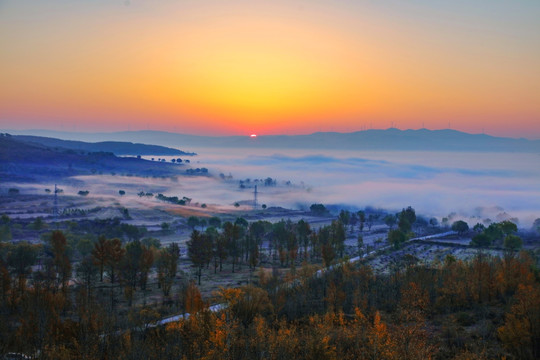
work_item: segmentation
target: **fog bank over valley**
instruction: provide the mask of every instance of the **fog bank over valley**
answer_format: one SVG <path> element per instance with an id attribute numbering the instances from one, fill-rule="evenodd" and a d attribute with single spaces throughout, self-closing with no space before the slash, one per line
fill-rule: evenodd
<path id="1" fill-rule="evenodd" d="M 393 212 L 408 206 L 415 208 L 419 214 L 440 219 L 444 217 L 461 218 L 473 223 L 485 220 L 498 221 L 518 218 L 520 227 L 528 227 L 540 214 L 540 152 L 468 151 L 340 150 L 334 149 L 284 148 L 277 144 L 274 148 L 258 147 L 255 142 L 249 147 L 215 147 L 213 143 L 203 146 L 204 140 L 186 151 L 185 144 L 179 144 L 166 151 L 177 151 L 176 155 L 132 153 L 129 159 L 116 157 L 111 154 L 81 151 L 80 146 L 94 146 L 98 144 L 66 143 L 75 146 L 77 150 L 47 147 L 42 142 L 62 141 L 48 138 L 30 139 L 42 143 L 26 142 L 21 138 L 2 137 L 5 158 L 4 169 L 10 180 L 3 187 L 13 186 L 40 194 L 56 182 L 65 189 L 65 194 L 76 194 L 80 191 L 89 191 L 89 199 L 109 198 L 109 204 L 133 207 L 170 206 L 162 199 L 155 199 L 156 195 L 192 199 L 192 204 L 207 205 L 211 211 L 227 211 L 252 208 L 254 186 L 258 185 L 258 205 L 304 210 L 314 203 L 321 203 L 336 211 L 341 209 L 358 210 L 367 207 L 379 208 Z M 147 145 L 124 143 L 141 151 L 152 148 Z M 171 145 L 166 141 L 157 141 L 153 145 Z M 125 196 L 117 197 L 120 190 L 125 191 Z M 141 192 L 152 196 L 137 196 Z"/>
<path id="2" fill-rule="evenodd" d="M 464 217 L 478 216 L 494 218 L 505 211 L 513 217 L 518 217 L 522 226 L 530 224 L 540 213 L 540 170 L 535 164 L 540 163 L 540 155 L 528 153 L 421 152 L 374 152 L 326 150 L 318 152 L 310 150 L 238 149 L 196 148 L 196 152 L 200 154 L 196 160 L 197 166 L 207 166 L 214 175 L 231 174 L 236 180 L 272 177 L 280 182 L 291 181 L 290 191 L 270 192 L 268 187 L 259 186 L 259 199 L 273 205 L 289 207 L 301 207 L 316 202 L 362 208 L 368 206 L 398 210 L 405 206 L 411 205 L 421 213 L 430 216 L 443 217 L 454 211 Z M 218 197 L 225 200 L 229 197 L 224 193 Z"/>

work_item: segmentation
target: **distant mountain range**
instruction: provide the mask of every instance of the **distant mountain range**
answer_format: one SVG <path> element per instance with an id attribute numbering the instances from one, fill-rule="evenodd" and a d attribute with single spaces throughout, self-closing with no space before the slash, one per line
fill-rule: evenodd
<path id="1" fill-rule="evenodd" d="M 80 150 L 88 152 L 110 152 L 116 155 L 136 155 L 181 156 L 191 156 L 196 154 L 182 151 L 177 149 L 156 145 L 150 145 L 128 142 L 110 141 L 92 142 L 94 143 L 70 140 L 63 140 L 56 138 L 39 136 L 21 135 L 16 135 L 12 138 L 24 142 L 35 143 L 47 146 L 47 147 Z"/>
<path id="2" fill-rule="evenodd" d="M 72 140 L 93 141 L 99 140 L 122 141 L 133 141 L 150 144 L 156 144 L 176 148 L 199 147 L 261 148 L 292 149 L 338 149 L 342 150 L 417 151 L 468 151 L 491 152 L 540 152 L 540 140 L 533 140 L 498 137 L 482 134 L 471 134 L 453 130 L 401 130 L 392 128 L 385 130 L 369 130 L 349 133 L 321 132 L 305 135 L 280 135 L 260 136 L 253 138 L 246 136 L 223 136 L 219 137 L 191 135 L 148 130 L 139 131 L 101 133 L 82 133 L 60 132 L 44 130 L 4 131 L 13 134 L 20 134 L 46 136 Z"/>

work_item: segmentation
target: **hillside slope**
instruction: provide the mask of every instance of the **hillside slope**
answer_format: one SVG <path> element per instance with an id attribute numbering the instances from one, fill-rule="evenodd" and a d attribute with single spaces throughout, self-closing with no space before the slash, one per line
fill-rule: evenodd
<path id="1" fill-rule="evenodd" d="M 197 154 L 190 152 L 186 152 L 173 148 L 156 145 L 150 145 L 130 142 L 106 141 L 92 143 L 72 140 L 64 140 L 48 137 L 24 135 L 17 135 L 13 137 L 18 140 L 28 142 L 40 144 L 54 148 L 56 147 L 70 149 L 81 150 L 89 152 L 110 152 L 116 155 L 141 155 L 192 156 Z"/>

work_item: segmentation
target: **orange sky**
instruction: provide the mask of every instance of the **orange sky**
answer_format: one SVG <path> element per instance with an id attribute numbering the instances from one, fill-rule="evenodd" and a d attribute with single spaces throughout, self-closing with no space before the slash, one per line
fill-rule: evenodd
<path id="1" fill-rule="evenodd" d="M 175 1 L 171 0 L 137 1 L 6 0 L 0 4 L 0 129 L 43 128 L 92 131 L 152 129 L 202 134 L 243 134 L 308 133 L 316 131 L 355 131 L 364 128 L 387 128 L 392 124 L 400 128 L 448 128 L 499 135 L 540 138 L 540 2 L 477 1 L 473 6 L 470 1 L 443 2 L 439 1 L 384 2 L 313 1 Z"/>

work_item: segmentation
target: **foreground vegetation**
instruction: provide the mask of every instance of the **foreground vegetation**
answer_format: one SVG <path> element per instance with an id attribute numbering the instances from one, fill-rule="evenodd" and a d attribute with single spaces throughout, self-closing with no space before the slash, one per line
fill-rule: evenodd
<path id="1" fill-rule="evenodd" d="M 156 359 L 175 358 L 198 359 L 430 359 L 478 359 L 497 358 L 536 359 L 540 354 L 540 280 L 534 259 L 528 254 L 509 251 L 501 258 L 489 256 L 480 251 L 472 261 L 464 262 L 448 256 L 442 263 L 425 266 L 407 260 L 387 274 L 375 274 L 368 265 L 343 262 L 331 271 L 317 272 L 318 266 L 308 265 L 309 253 L 301 266 L 285 273 L 259 271 L 251 285 L 234 288 L 223 288 L 204 301 L 194 283 L 185 283 L 175 299 L 165 292 L 175 280 L 178 249 L 174 244 L 161 250 L 133 241 L 124 246 L 118 239 L 99 238 L 90 257 L 78 262 L 72 278 L 72 265 L 66 254 L 66 238 L 62 232 L 55 230 L 42 248 L 30 244 L 2 245 L 0 309 L 2 320 L 0 324 L 1 352 L 18 352 L 44 359 Z M 155 259 L 157 278 L 166 298 L 176 301 L 179 308 L 192 315 L 186 319 L 155 326 L 166 312 L 166 303 L 118 308 L 116 298 L 130 298 L 136 288 L 143 290 Z M 209 311 L 209 303 L 225 305 L 221 311 Z M 41 265 L 32 271 L 39 254 Z M 192 241 L 202 236 L 195 230 Z"/>
<path id="2" fill-rule="evenodd" d="M 457 245 L 477 253 L 470 261 L 448 255 L 422 261 L 404 247 L 422 222 L 410 206 L 396 214 L 341 211 L 337 219 L 321 204 L 313 204 L 310 210 L 326 220 L 316 230 L 305 220 L 271 222 L 260 220 L 249 222 L 240 216 L 233 221 L 225 221 L 218 217 L 185 219 L 192 233 L 188 242 L 163 245 L 142 227 L 127 224 L 120 218 L 101 220 L 84 219 L 47 223 L 41 218 L 15 221 L 4 215 L 0 220 L 0 355 L 11 352 L 41 359 L 297 359 L 480 359 L 497 358 L 534 359 L 540 357 L 540 278 L 534 251 L 517 251 L 523 244 L 515 225 L 510 220 L 483 226 L 477 224 L 471 231 L 464 221 L 455 221 L 451 228 L 460 236 L 467 232 L 472 238 L 470 245 Z M 370 234 L 373 226 L 388 239 L 364 244 L 363 234 Z M 381 272 L 367 265 L 376 258 L 392 257 Z M 169 223 L 164 223 L 153 234 L 172 234 Z M 12 240 L 38 235 L 42 240 L 31 243 Z M 232 279 L 226 287 L 217 288 L 216 283 L 225 276 Z M 363 260 L 351 264 L 347 255 L 367 255 Z M 441 231 L 434 221 L 424 221 L 430 231 Z M 120 212 L 125 220 L 131 218 L 126 208 Z M 191 266 L 181 270 L 182 260 Z"/>

